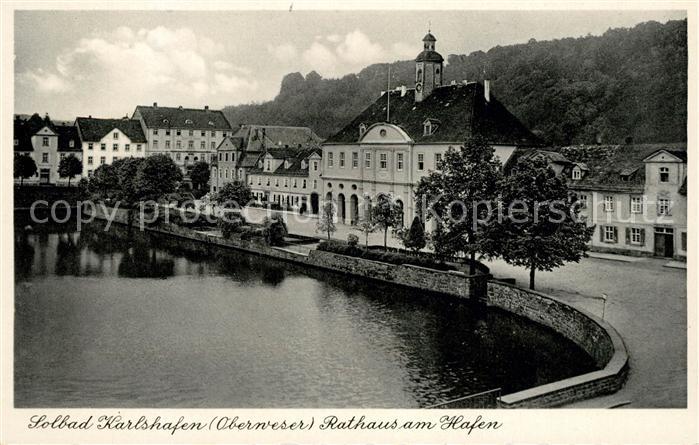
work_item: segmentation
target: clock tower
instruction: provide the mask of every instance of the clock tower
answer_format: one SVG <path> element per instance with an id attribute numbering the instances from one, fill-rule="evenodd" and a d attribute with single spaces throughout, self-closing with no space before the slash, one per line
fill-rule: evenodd
<path id="1" fill-rule="evenodd" d="M 428 31 L 423 40 L 423 50 L 415 59 L 416 64 L 415 71 L 415 101 L 420 102 L 430 95 L 433 89 L 442 85 L 443 73 L 443 58 L 435 49 L 436 38 Z"/>

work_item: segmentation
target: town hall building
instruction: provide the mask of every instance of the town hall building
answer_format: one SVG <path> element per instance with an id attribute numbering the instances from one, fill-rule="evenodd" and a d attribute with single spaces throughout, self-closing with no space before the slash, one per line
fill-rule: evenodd
<path id="1" fill-rule="evenodd" d="M 336 202 L 339 222 L 354 224 L 366 215 L 380 194 L 390 194 L 403 209 L 403 220 L 408 224 L 415 214 L 413 191 L 420 178 L 435 170 L 445 152 L 451 148 L 458 149 L 468 137 L 479 135 L 485 137 L 502 163 L 506 163 L 516 148 L 539 146 L 541 142 L 492 95 L 490 81 L 444 84 L 444 59 L 435 49 L 436 38 L 429 32 L 423 39 L 424 49 L 415 59 L 415 88 L 400 87 L 384 93 L 345 127 L 322 144 L 323 173 L 322 178 L 322 198 Z"/>

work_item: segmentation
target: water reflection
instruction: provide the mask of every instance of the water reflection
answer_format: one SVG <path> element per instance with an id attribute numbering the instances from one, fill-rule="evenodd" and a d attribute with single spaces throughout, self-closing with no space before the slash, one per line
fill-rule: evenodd
<path id="1" fill-rule="evenodd" d="M 68 226 L 16 231 L 15 399 L 17 406 L 30 407 L 395 407 L 420 407 L 498 386 L 508 392 L 593 370 L 591 359 L 574 346 L 544 328 L 500 311 L 477 311 L 456 299 L 360 280 L 185 240 L 134 231 L 118 225 L 105 232 L 103 224 L 95 223 L 77 233 Z"/>

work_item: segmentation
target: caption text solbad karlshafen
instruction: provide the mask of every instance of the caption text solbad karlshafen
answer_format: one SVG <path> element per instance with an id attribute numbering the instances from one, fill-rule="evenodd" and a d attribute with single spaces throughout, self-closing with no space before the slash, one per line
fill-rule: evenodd
<path id="1" fill-rule="evenodd" d="M 495 430 L 502 427 L 502 422 L 484 420 L 481 414 L 469 419 L 462 415 L 441 415 L 437 421 L 404 418 L 372 419 L 364 415 L 343 417 L 332 415 L 327 415 L 317 419 L 313 416 L 294 419 L 281 418 L 273 420 L 267 419 L 248 419 L 236 415 L 226 416 L 216 416 L 203 420 L 189 420 L 184 416 L 170 419 L 159 416 L 148 416 L 130 417 L 116 414 L 75 417 L 64 415 L 49 416 L 42 414 L 32 415 L 27 425 L 28 430 L 65 430 L 156 431 L 165 432 L 171 435 L 183 431 L 309 431 L 313 430 L 328 431 L 377 430 L 429 430 L 462 431 L 469 435 L 475 430 Z"/>

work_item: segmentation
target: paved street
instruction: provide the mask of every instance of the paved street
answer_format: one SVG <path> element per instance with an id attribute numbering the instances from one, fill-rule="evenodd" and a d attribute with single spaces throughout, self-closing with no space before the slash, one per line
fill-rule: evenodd
<path id="1" fill-rule="evenodd" d="M 621 391 L 613 395 L 576 404 L 575 407 L 606 407 L 629 402 L 628 407 L 682 407 L 686 405 L 687 373 L 687 325 L 686 270 L 664 267 L 669 261 L 655 258 L 634 259 L 628 262 L 597 258 L 585 258 L 579 263 L 572 263 L 551 272 L 537 272 L 537 290 L 561 297 L 575 306 L 601 316 L 611 323 L 619 332 L 627 345 L 631 358 L 631 369 L 627 383 Z M 518 284 L 528 284 L 528 272 L 498 260 L 486 263 L 496 277 L 516 278 Z M 291 233 L 322 236 L 315 232 L 315 221 L 303 223 L 288 214 L 287 223 Z M 362 243 L 363 235 L 347 225 L 339 225 L 333 237 L 345 240 L 349 233 L 359 234 Z M 370 244 L 383 244 L 382 233 L 370 234 Z M 259 217 L 263 211 L 251 208 L 249 217 Z M 392 238 L 389 233 L 389 245 L 398 246 L 398 241 Z M 605 306 L 602 295 L 607 296 Z"/>

